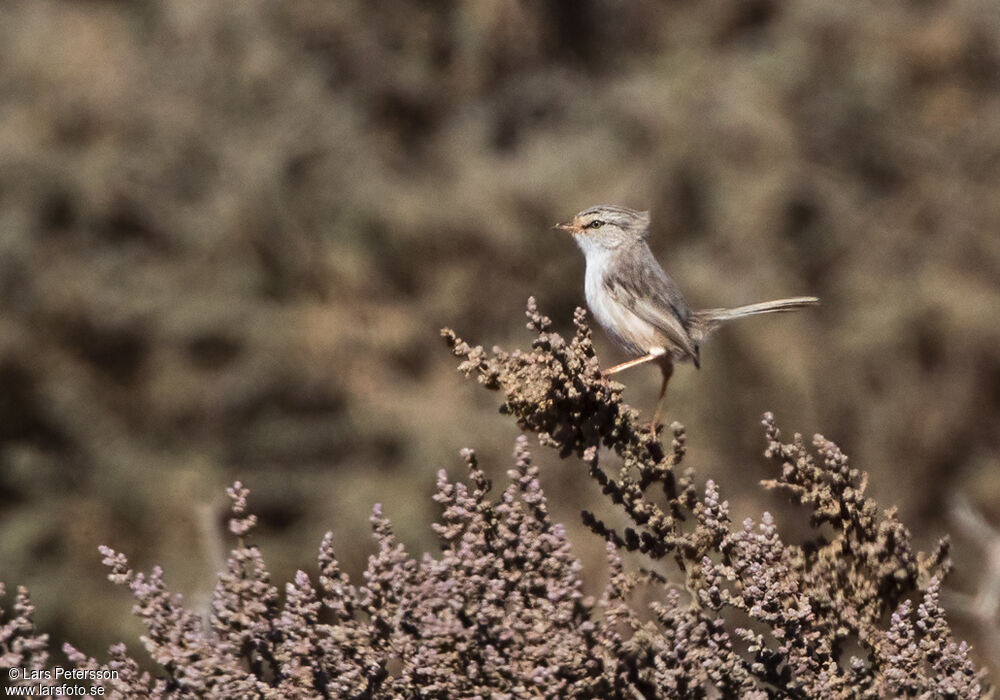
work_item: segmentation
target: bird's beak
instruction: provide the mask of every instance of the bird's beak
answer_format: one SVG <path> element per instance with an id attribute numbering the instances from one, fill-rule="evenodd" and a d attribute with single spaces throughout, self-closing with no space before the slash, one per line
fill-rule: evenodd
<path id="1" fill-rule="evenodd" d="M 552 228 L 568 231 L 571 233 L 576 234 L 581 231 L 580 227 L 574 222 L 569 222 L 565 223 L 558 223 Z"/>

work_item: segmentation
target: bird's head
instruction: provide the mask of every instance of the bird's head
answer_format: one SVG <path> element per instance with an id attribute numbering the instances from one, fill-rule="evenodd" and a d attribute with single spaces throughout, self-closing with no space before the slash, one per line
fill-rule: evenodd
<path id="1" fill-rule="evenodd" d="M 646 238 L 650 220 L 648 211 L 639 211 L 615 205 L 597 205 L 579 212 L 570 222 L 557 224 L 555 228 L 570 232 L 585 253 L 597 249 L 612 250 Z"/>

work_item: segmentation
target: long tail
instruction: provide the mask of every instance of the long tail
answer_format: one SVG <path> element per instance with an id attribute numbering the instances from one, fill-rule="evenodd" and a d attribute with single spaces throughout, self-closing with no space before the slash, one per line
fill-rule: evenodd
<path id="1" fill-rule="evenodd" d="M 732 308 L 724 308 L 708 309 L 697 311 L 692 314 L 689 331 L 697 343 L 718 327 L 721 323 L 732 320 L 754 315 L 794 311 L 804 308 L 815 306 L 820 303 L 819 297 L 795 297 L 763 302 Z"/>

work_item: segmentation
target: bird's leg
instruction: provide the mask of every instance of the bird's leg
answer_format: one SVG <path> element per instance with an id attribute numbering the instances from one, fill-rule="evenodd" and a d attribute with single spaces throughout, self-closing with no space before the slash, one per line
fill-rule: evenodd
<path id="1" fill-rule="evenodd" d="M 643 356 L 624 362 L 602 371 L 602 375 L 611 375 L 626 369 L 665 357 L 665 351 L 657 347 L 655 351 Z"/>
<path id="2" fill-rule="evenodd" d="M 657 423 L 658 423 L 661 409 L 669 381 L 673 373 L 673 363 L 668 356 L 659 363 L 662 374 L 662 382 L 656 406 L 650 428 L 651 435 L 655 435 Z"/>

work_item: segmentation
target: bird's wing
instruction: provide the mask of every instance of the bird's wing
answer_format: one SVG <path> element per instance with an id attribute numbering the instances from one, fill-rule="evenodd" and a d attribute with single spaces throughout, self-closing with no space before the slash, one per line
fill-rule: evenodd
<path id="1" fill-rule="evenodd" d="M 698 345 L 692 339 L 687 329 L 691 314 L 676 283 L 665 273 L 656 261 L 647 245 L 643 244 L 635 256 L 631 258 L 634 262 L 630 269 L 619 275 L 609 275 L 604 284 L 618 288 L 609 292 L 617 292 L 627 299 L 626 304 L 639 318 L 653 326 L 697 365 L 699 361 Z"/>

